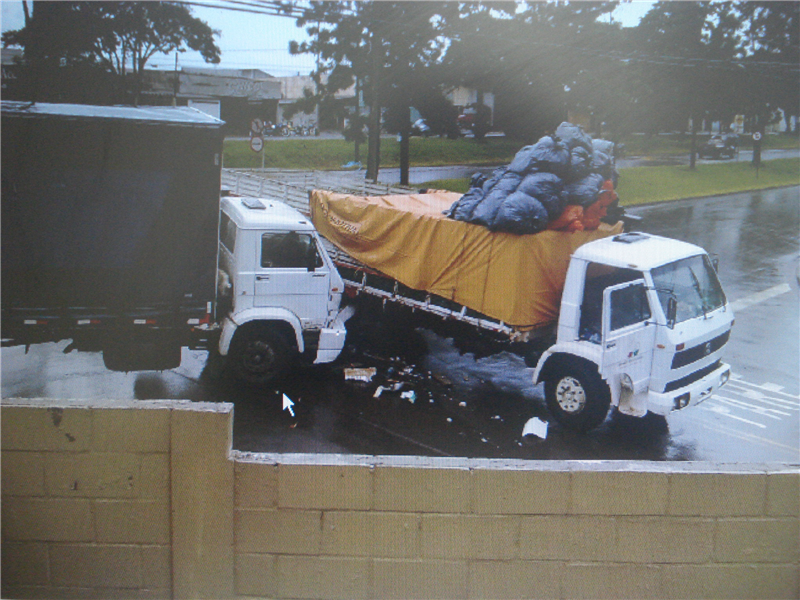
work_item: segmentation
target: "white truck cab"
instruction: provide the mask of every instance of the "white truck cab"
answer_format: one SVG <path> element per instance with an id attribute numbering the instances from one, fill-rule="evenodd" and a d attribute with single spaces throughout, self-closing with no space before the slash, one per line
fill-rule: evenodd
<path id="1" fill-rule="evenodd" d="M 344 284 L 311 222 L 299 212 L 279 201 L 245 197 L 223 197 L 221 201 L 218 261 L 218 319 L 223 322 L 218 351 L 228 357 L 239 376 L 252 383 L 264 383 L 280 375 L 294 358 L 302 357 L 315 364 L 334 361 L 343 348 L 346 334 L 345 323 L 351 312 L 339 310 Z"/>
<path id="2" fill-rule="evenodd" d="M 721 350 L 728 340 L 734 319 L 710 258 L 702 248 L 683 242 L 641 233 L 627 233 L 584 244 L 572 256 L 563 291 L 556 343 L 543 353 L 535 368 L 534 383 L 544 381 L 546 401 L 552 414 L 566 426 L 586 431 L 602 423 L 610 406 L 615 406 L 621 413 L 640 417 L 650 412 L 662 415 L 702 402 L 727 382 L 731 368 L 720 360 Z"/>

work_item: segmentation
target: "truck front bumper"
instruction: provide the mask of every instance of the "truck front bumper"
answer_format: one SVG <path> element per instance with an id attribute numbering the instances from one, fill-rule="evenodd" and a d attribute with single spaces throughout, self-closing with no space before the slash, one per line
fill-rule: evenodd
<path id="1" fill-rule="evenodd" d="M 730 377 L 731 370 L 729 365 L 721 362 L 720 366 L 710 373 L 686 386 L 667 392 L 661 393 L 648 391 L 648 411 L 665 416 L 673 411 L 696 405 L 713 395 L 718 389 L 727 383 Z"/>

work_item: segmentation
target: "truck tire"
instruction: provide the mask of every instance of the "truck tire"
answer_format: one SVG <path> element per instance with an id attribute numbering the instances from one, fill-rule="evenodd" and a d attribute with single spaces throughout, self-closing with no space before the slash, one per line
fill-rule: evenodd
<path id="1" fill-rule="evenodd" d="M 611 403 L 610 390 L 597 371 L 595 366 L 590 363 L 576 359 L 565 359 L 555 364 L 545 380 L 545 398 L 549 412 L 565 427 L 582 432 L 588 431 L 598 426 L 605 420 Z"/>
<path id="2" fill-rule="evenodd" d="M 229 360 L 236 376 L 243 381 L 255 385 L 261 385 L 266 384 L 277 379 L 286 372 L 290 362 L 291 352 L 289 344 L 279 332 L 270 329 L 258 327 L 246 329 L 238 332 L 231 344 Z"/>

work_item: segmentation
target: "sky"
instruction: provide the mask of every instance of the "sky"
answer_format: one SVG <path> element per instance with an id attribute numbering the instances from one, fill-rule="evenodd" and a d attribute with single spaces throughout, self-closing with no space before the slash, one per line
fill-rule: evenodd
<path id="1" fill-rule="evenodd" d="M 305 30 L 296 27 L 294 19 L 192 5 L 191 9 L 194 16 L 204 21 L 213 29 L 221 31 L 216 41 L 222 52 L 219 68 L 244 69 L 260 69 L 275 76 L 306 75 L 313 70 L 315 61 L 312 55 L 291 56 L 288 51 L 289 41 L 303 41 L 306 37 Z M 653 0 L 634 0 L 620 6 L 613 14 L 613 18 L 626 26 L 634 26 L 653 4 Z M 4 31 L 22 28 L 24 22 L 22 0 L 0 0 L 1 9 L 0 28 Z M 196 52 L 179 53 L 178 67 L 209 67 Z M 150 68 L 173 69 L 175 64 L 173 56 L 153 57 L 148 64 Z M 212 0 L 198 0 L 206 3 Z M 215 0 L 213 4 L 221 4 Z"/>

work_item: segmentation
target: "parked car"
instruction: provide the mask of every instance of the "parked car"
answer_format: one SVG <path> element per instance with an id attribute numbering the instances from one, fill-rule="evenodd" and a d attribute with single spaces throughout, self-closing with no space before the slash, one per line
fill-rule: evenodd
<path id="1" fill-rule="evenodd" d="M 739 143 L 739 137 L 735 134 L 722 134 L 720 135 L 714 135 L 704 144 L 700 148 L 698 154 L 700 158 L 733 158 L 738 151 Z"/>
<path id="2" fill-rule="evenodd" d="M 411 128 L 410 135 L 413 136 L 429 137 L 434 135 L 433 131 L 426 121 L 422 117 L 413 123 Z"/>

